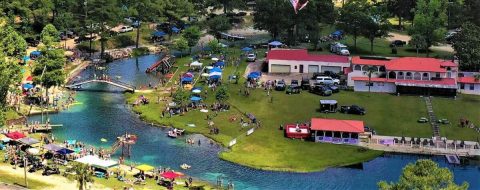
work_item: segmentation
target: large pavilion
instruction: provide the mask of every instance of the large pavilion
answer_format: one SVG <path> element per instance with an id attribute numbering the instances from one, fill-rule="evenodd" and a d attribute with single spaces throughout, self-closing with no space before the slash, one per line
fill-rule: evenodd
<path id="1" fill-rule="evenodd" d="M 363 121 L 353 120 L 339 120 L 333 119 L 311 118 L 311 125 L 310 129 L 314 136 L 316 142 L 323 142 L 343 144 L 358 144 L 359 140 L 359 134 L 364 133 L 364 125 Z"/>

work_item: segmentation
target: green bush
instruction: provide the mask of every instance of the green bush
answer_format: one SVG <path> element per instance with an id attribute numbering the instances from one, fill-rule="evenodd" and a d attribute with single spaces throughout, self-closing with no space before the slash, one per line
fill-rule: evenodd
<path id="1" fill-rule="evenodd" d="M 112 43 L 110 45 L 109 43 L 109 48 L 122 48 L 130 46 L 135 45 L 135 40 L 129 35 L 120 35 L 113 37 L 110 42 Z"/>

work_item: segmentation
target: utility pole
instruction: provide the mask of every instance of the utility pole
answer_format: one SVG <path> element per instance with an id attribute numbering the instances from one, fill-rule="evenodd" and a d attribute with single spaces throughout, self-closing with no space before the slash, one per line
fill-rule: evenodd
<path id="1" fill-rule="evenodd" d="M 27 171 L 28 160 L 27 157 L 24 157 L 24 173 L 25 187 L 28 188 Z"/>

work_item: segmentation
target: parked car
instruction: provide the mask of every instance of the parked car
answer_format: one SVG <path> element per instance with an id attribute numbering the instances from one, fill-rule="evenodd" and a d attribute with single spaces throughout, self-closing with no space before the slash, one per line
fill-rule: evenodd
<path id="1" fill-rule="evenodd" d="M 290 85 L 296 87 L 300 87 L 299 84 L 298 80 L 291 80 L 291 81 Z"/>
<path id="2" fill-rule="evenodd" d="M 286 94 L 297 94 L 301 93 L 301 88 L 297 85 L 298 86 L 294 86 L 290 85 L 291 86 L 288 86 L 286 90 Z"/>
<path id="3" fill-rule="evenodd" d="M 350 114 L 365 115 L 366 113 L 365 109 L 361 107 L 356 105 L 351 105 L 353 106 L 341 106 L 340 111 L 342 113 Z"/>
<path id="4" fill-rule="evenodd" d="M 325 87 L 326 87 L 332 91 L 332 93 L 338 93 L 340 91 L 338 86 L 334 85 L 325 85 Z"/>
<path id="5" fill-rule="evenodd" d="M 29 46 L 36 47 L 37 47 L 40 42 L 37 38 L 30 37 L 26 37 L 28 38 L 25 38 L 25 40 Z"/>
<path id="6" fill-rule="evenodd" d="M 312 87 L 311 87 L 309 91 L 311 93 L 323 96 L 328 96 L 332 95 L 332 91 L 328 88 L 326 86 L 320 85 L 316 85 Z"/>
<path id="7" fill-rule="evenodd" d="M 333 53 L 337 53 L 335 54 L 349 56 L 350 54 L 350 53 L 347 46 L 343 44 L 337 42 L 330 44 L 330 51 Z"/>
<path id="8" fill-rule="evenodd" d="M 309 90 L 310 88 L 310 82 L 308 78 L 303 78 L 301 82 L 301 86 L 302 90 Z"/>
<path id="9" fill-rule="evenodd" d="M 119 31 L 120 33 L 124 33 L 128 32 L 133 31 L 133 27 L 129 26 L 122 26 Z"/>
<path id="10" fill-rule="evenodd" d="M 255 62 L 256 60 L 256 55 L 253 53 L 251 53 L 247 55 L 247 61 L 250 62 Z"/>
<path id="11" fill-rule="evenodd" d="M 405 41 L 399 40 L 395 40 L 391 42 L 390 47 L 402 47 L 408 43 Z"/>
<path id="12" fill-rule="evenodd" d="M 277 80 L 275 87 L 275 90 L 282 91 L 284 91 L 286 88 L 286 84 L 284 80 L 283 79 L 281 80 Z"/>
<path id="13" fill-rule="evenodd" d="M 333 79 L 332 77 L 324 76 L 317 76 L 316 81 L 316 83 L 323 85 L 337 85 L 341 82 L 340 81 L 339 79 Z"/>

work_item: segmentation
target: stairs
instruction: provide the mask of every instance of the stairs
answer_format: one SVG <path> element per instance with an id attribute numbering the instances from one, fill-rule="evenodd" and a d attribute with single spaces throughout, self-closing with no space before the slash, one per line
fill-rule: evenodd
<path id="1" fill-rule="evenodd" d="M 437 122 L 438 120 L 433 110 L 433 108 L 430 97 L 424 97 L 425 101 L 429 118 L 430 123 L 433 131 L 433 136 L 436 140 L 440 140 L 440 130 L 438 122 Z"/>

